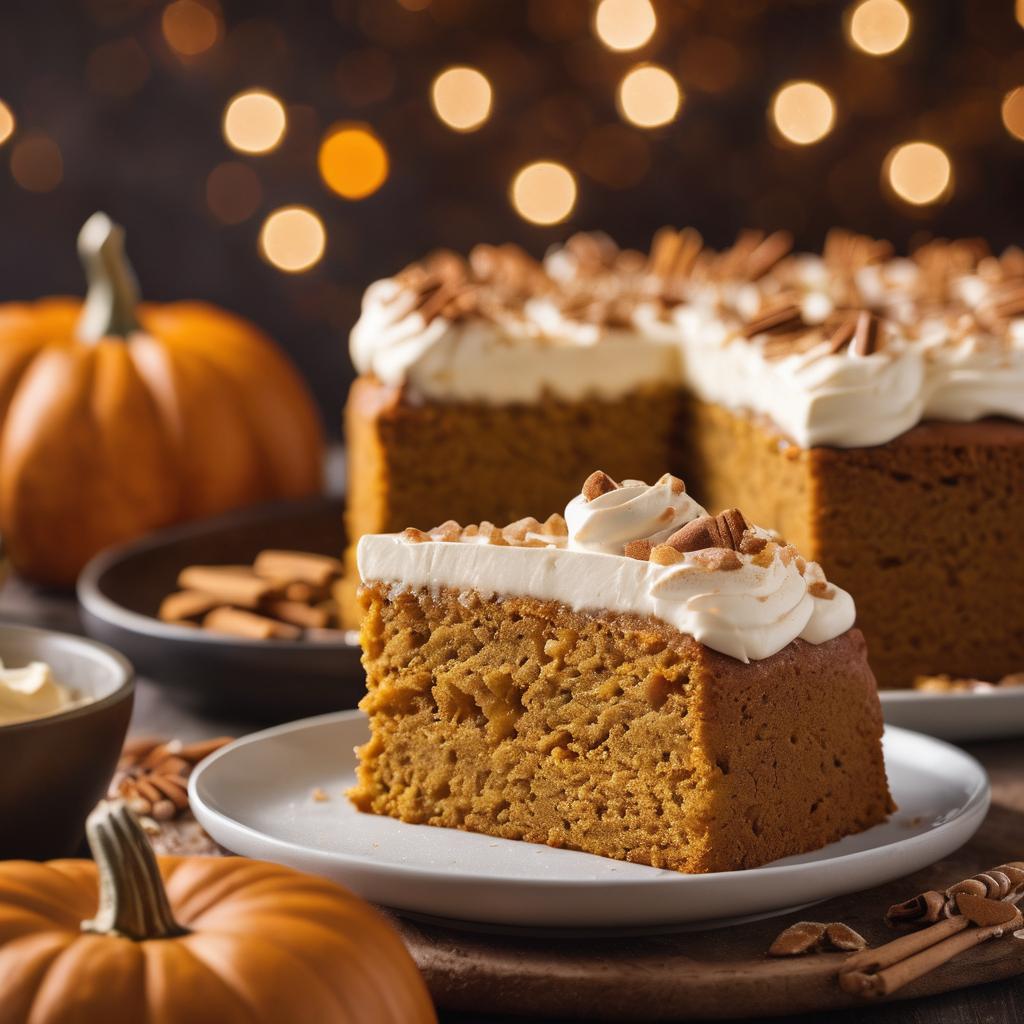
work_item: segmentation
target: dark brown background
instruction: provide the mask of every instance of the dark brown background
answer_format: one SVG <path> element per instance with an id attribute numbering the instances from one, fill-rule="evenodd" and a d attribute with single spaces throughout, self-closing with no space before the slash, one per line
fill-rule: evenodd
<path id="1" fill-rule="evenodd" d="M 155 299 L 200 296 L 253 317 L 283 343 L 310 379 L 332 431 L 350 371 L 344 342 L 364 285 L 438 244 L 465 248 L 478 240 L 516 239 L 536 254 L 574 228 L 605 228 L 624 243 L 642 247 L 661 223 L 695 224 L 712 243 L 724 243 L 742 225 L 792 228 L 803 246 L 815 246 L 832 223 L 892 237 L 903 246 L 924 232 L 982 234 L 998 245 L 1021 240 L 1024 143 L 1010 137 L 999 120 L 1004 92 L 1024 83 L 1024 29 L 1014 18 L 1014 0 L 905 0 L 914 18 L 909 42 L 890 58 L 872 58 L 851 49 L 842 32 L 844 4 L 823 0 L 655 0 L 660 25 L 651 43 L 634 53 L 611 54 L 592 35 L 589 0 L 407 0 L 418 12 L 389 0 L 214 0 L 223 26 L 219 43 L 192 60 L 175 56 L 160 31 L 160 0 L 5 0 L 0 7 L 0 97 L 16 112 L 19 133 L 0 149 L 0 300 L 81 290 L 73 239 L 85 216 L 100 207 L 127 226 L 129 250 L 146 294 Z M 325 129 L 337 120 L 366 120 L 390 149 L 392 175 L 381 190 L 361 203 L 341 200 L 319 182 L 315 151 Z M 948 204 L 917 211 L 886 196 L 878 181 L 883 158 L 893 144 L 922 137 L 943 145 L 953 160 L 957 184 Z M 831 89 L 839 107 L 836 129 L 818 146 L 781 148 L 772 142 L 764 114 L 773 91 L 786 79 L 807 77 Z M 289 203 L 308 203 L 327 223 L 328 253 L 314 270 L 293 277 L 271 268 L 257 254 L 258 227 L 270 209 Z M 507 203 L 508 182 L 521 164 L 544 156 L 562 160 L 579 175 L 580 201 L 568 225 L 540 229 L 521 220 Z M 674 72 L 687 94 L 682 114 L 672 125 L 650 133 L 624 125 L 614 110 L 615 84 L 637 60 L 655 60 Z M 219 128 L 225 102 L 240 89 L 258 85 L 272 90 L 289 105 L 289 132 L 282 147 L 268 156 L 244 157 L 229 151 Z M 441 126 L 427 100 L 433 75 L 453 61 L 480 66 L 495 86 L 494 116 L 481 131 L 461 136 Z M 205 182 L 213 167 L 230 158 L 248 163 L 261 179 L 263 198 L 253 216 L 232 227 L 217 222 L 206 205 Z M 53 191 L 35 194 L 16 185 L 7 167 L 17 139 L 36 130 L 51 136 L 62 150 L 63 180 Z M 96 68 L 98 46 L 122 68 L 111 85 Z"/>

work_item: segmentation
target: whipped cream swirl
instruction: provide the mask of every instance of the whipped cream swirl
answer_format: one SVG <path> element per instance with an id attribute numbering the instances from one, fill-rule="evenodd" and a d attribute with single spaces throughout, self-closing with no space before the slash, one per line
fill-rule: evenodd
<path id="1" fill-rule="evenodd" d="M 791 548 L 772 542 L 758 556 L 736 552 L 739 568 L 715 568 L 708 549 L 686 553 L 671 565 L 625 556 L 623 547 L 632 540 L 649 539 L 656 543 L 707 512 L 666 477 L 652 486 L 634 480 L 592 499 L 575 497 L 566 509 L 567 537 L 530 535 L 530 546 L 488 543 L 478 534 L 455 540 L 417 540 L 399 534 L 363 536 L 358 545 L 358 564 L 362 580 L 385 583 L 397 589 L 446 588 L 475 591 L 485 597 L 520 596 L 559 602 L 575 610 L 653 616 L 715 650 L 744 662 L 771 657 L 798 637 L 816 645 L 840 635 L 852 627 L 856 612 L 850 594 L 827 583 L 816 563 L 803 563 Z M 769 534 L 755 529 L 756 535 L 767 540 Z"/>

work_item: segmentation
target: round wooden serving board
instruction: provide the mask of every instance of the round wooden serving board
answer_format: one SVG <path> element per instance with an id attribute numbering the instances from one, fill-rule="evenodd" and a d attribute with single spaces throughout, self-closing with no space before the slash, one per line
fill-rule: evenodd
<path id="1" fill-rule="evenodd" d="M 1006 804 L 1024 805 L 1019 781 L 1010 800 L 1002 803 L 999 771 L 993 773 L 994 804 L 978 835 L 955 854 L 920 872 L 868 892 L 838 898 L 787 915 L 709 931 L 638 936 L 556 937 L 544 933 L 494 934 L 458 926 L 393 917 L 440 1009 L 585 1020 L 672 1020 L 725 1019 L 839 1009 L 864 1004 L 840 990 L 834 977 L 845 953 L 769 959 L 764 952 L 781 929 L 798 920 L 843 921 L 864 935 L 871 945 L 881 945 L 896 936 L 882 923 L 885 908 L 928 889 L 940 889 L 985 869 L 1024 856 L 1024 812 Z M 1009 937 L 979 946 L 898 992 L 894 998 L 914 998 L 1024 974 L 1024 941 Z M 1005 742 L 1007 762 L 1021 763 L 1018 743 Z"/>

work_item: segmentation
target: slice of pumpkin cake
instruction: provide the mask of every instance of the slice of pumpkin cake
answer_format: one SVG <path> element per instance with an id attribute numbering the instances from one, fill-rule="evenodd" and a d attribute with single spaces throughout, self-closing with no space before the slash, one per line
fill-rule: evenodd
<path id="1" fill-rule="evenodd" d="M 598 471 L 561 515 L 506 526 L 445 524 L 429 532 L 363 536 L 357 549 L 365 613 L 361 633 L 368 690 L 360 706 L 369 714 L 372 737 L 359 751 L 358 783 L 349 795 L 360 809 L 401 819 L 563 847 L 689 873 L 747 868 L 823 845 L 882 822 L 892 810 L 881 750 L 882 717 L 851 596 L 827 582 L 820 569 L 772 534 L 748 524 L 736 508 L 711 516 L 668 474 L 654 484 L 615 481 Z"/>

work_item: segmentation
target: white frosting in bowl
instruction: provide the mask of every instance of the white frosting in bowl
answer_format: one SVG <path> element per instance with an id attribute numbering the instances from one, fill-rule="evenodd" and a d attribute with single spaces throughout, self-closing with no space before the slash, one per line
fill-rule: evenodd
<path id="1" fill-rule="evenodd" d="M 39 661 L 34 661 L 22 667 L 9 668 L 0 663 L 0 725 L 6 725 L 51 715 L 64 711 L 84 700 L 75 696 L 70 689 L 56 681 L 49 665 Z"/>
<path id="2" fill-rule="evenodd" d="M 718 568 L 706 557 L 719 549 L 688 552 L 672 565 L 625 556 L 623 549 L 629 541 L 644 539 L 657 543 L 707 512 L 685 494 L 673 489 L 670 477 L 651 485 L 627 480 L 621 487 L 587 501 L 581 494 L 566 509 L 569 537 L 530 533 L 531 546 L 488 543 L 482 534 L 445 540 L 397 534 L 363 536 L 358 545 L 358 565 L 362 581 L 382 583 L 398 590 L 448 588 L 474 591 L 485 597 L 519 596 L 558 602 L 580 612 L 608 612 L 655 617 L 713 649 L 744 662 L 768 658 L 799 637 L 815 645 L 845 633 L 854 624 L 855 610 L 851 595 L 827 583 L 815 563 L 804 563 L 790 547 L 772 544 L 764 556 L 734 552 L 740 566 L 730 569 Z"/>

